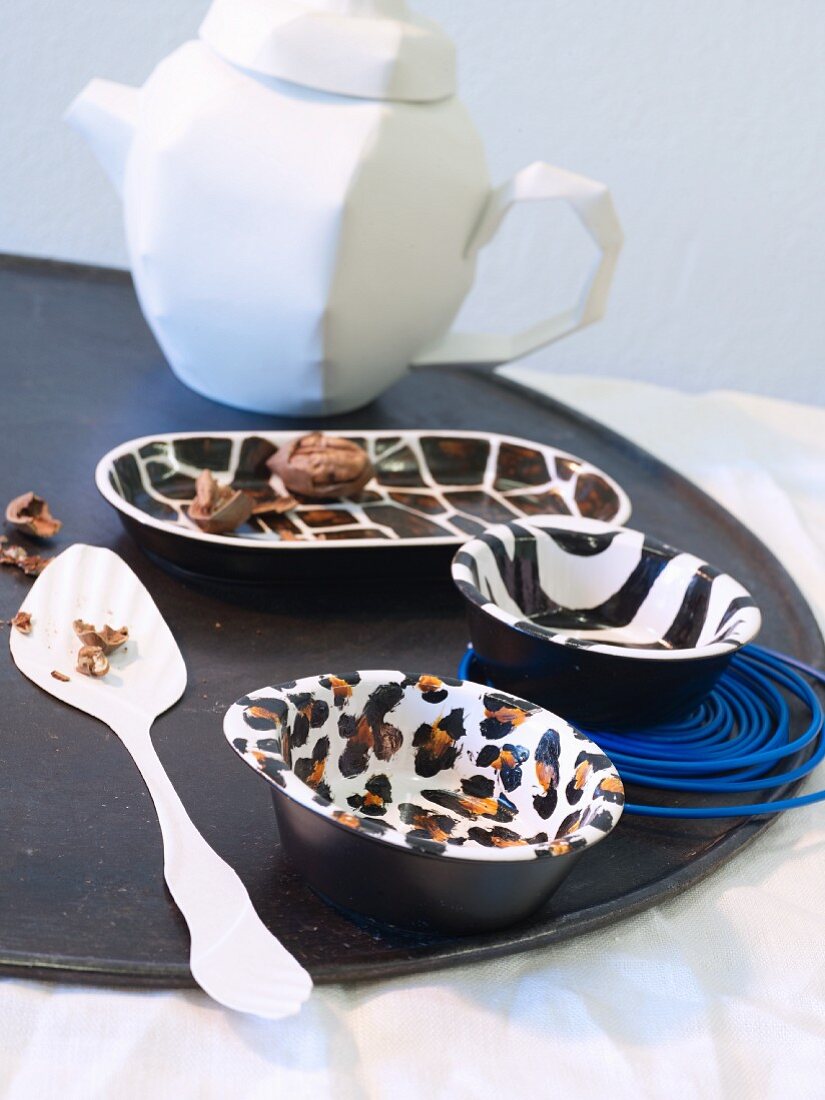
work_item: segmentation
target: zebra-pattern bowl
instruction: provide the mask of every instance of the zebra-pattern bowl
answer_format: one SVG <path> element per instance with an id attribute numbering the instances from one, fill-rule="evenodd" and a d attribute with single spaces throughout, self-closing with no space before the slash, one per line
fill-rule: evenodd
<path id="1" fill-rule="evenodd" d="M 720 572 L 695 555 L 678 550 L 637 531 L 605 522 L 568 517 L 538 517 L 491 527 L 456 553 L 452 575 L 465 600 L 474 652 L 494 685 L 520 694 L 590 728 L 645 727 L 687 714 L 709 694 L 736 650 L 757 636 L 762 618 L 749 592 L 729 574 Z"/>

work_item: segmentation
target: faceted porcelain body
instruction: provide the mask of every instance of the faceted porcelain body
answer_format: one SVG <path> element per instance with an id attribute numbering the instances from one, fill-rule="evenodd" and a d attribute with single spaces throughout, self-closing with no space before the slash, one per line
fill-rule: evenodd
<path id="1" fill-rule="evenodd" d="M 227 63 L 202 42 L 188 42 L 159 65 L 141 91 L 123 176 L 125 223 L 133 276 L 144 313 L 173 369 L 188 386 L 218 401 L 260 412 L 301 415 L 338 413 L 363 405 L 402 375 L 411 360 L 446 332 L 472 284 L 475 262 L 467 247 L 491 193 L 483 149 L 467 112 L 455 98 L 424 104 L 372 100 L 326 94 L 246 72 Z"/>

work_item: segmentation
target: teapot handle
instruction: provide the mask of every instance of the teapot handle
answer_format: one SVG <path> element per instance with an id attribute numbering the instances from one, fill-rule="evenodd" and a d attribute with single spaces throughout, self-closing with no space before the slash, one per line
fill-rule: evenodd
<path id="1" fill-rule="evenodd" d="M 600 319 L 604 314 L 617 260 L 623 241 L 622 230 L 606 185 L 542 162 L 536 162 L 520 171 L 509 181 L 493 191 L 468 245 L 467 255 L 471 256 L 490 242 L 500 227 L 508 211 L 518 202 L 561 199 L 568 202 L 601 252 L 574 306 L 524 331 L 515 334 L 450 332 L 413 361 L 414 366 L 452 365 L 456 364 L 496 366 L 515 360 L 568 335 Z"/>

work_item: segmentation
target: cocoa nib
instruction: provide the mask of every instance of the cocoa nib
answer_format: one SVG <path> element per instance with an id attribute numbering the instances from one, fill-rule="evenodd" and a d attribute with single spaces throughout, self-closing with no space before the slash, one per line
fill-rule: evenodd
<path id="1" fill-rule="evenodd" d="M 267 462 L 268 468 L 280 478 L 288 491 L 310 499 L 338 499 L 357 495 L 373 476 L 374 470 L 366 451 L 351 440 L 327 436 L 320 432 L 315 432 L 281 446 Z"/>
<path id="2" fill-rule="evenodd" d="M 98 678 L 105 676 L 109 670 L 109 661 L 102 647 L 91 645 L 86 645 L 81 648 L 78 655 L 76 670 L 83 675 Z"/>
<path id="3" fill-rule="evenodd" d="M 38 576 L 49 563 L 51 559 L 37 554 L 31 554 L 21 546 L 9 543 L 5 536 L 0 536 L 0 565 L 14 566 L 21 569 L 28 576 Z"/>
<path id="4" fill-rule="evenodd" d="M 206 533 L 221 534 L 230 533 L 249 519 L 252 514 L 254 505 L 252 499 L 246 494 L 229 486 L 219 484 L 209 470 L 203 470 L 199 475 L 196 482 L 196 496 L 188 509 L 188 518 Z"/>
<path id="5" fill-rule="evenodd" d="M 30 634 L 32 629 L 32 618 L 29 612 L 19 611 L 10 621 L 10 625 L 15 628 L 20 632 L 24 634 Z"/>
<path id="6" fill-rule="evenodd" d="M 107 654 L 122 645 L 129 637 L 128 628 L 123 626 L 116 630 L 107 624 L 99 630 L 93 625 L 78 619 L 73 622 L 74 631 L 81 641 L 84 647 L 98 648 Z"/>
<path id="7" fill-rule="evenodd" d="M 6 522 L 32 537 L 47 539 L 53 537 L 60 530 L 62 523 L 51 515 L 48 504 L 41 498 L 32 492 L 28 492 L 17 497 L 8 504 L 5 515 Z"/>

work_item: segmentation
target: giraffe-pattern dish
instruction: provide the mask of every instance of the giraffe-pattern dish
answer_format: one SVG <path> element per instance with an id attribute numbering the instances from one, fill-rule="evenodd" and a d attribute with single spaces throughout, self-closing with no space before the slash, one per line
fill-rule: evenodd
<path id="1" fill-rule="evenodd" d="M 287 513 L 255 515 L 231 534 L 211 534 L 195 528 L 185 513 L 195 494 L 195 478 L 208 468 L 217 480 L 250 493 L 259 504 L 274 496 L 267 463 L 280 447 L 304 433 L 291 432 L 171 434 L 131 440 L 110 452 L 99 462 L 95 478 L 101 494 L 118 511 L 126 527 L 150 553 L 183 569 L 227 579 L 274 582 L 300 575 L 375 575 L 376 568 L 413 570 L 430 559 L 445 565 L 453 549 L 491 524 L 538 514 L 576 515 L 623 522 L 630 516 L 630 500 L 618 485 L 594 466 L 552 447 L 512 437 L 477 432 L 401 431 L 335 432 L 367 449 L 376 474 L 355 500 L 303 501 Z"/>
<path id="2" fill-rule="evenodd" d="M 453 580 L 464 597 L 475 655 L 493 683 L 552 707 L 570 720 L 588 727 L 648 726 L 688 713 L 708 695 L 736 650 L 757 636 L 762 617 L 749 592 L 729 574 L 720 572 L 700 557 L 669 546 L 638 531 L 595 520 L 567 517 L 537 517 L 492 527 L 468 543 L 454 556 Z"/>
<path id="3" fill-rule="evenodd" d="M 614 829 L 625 801 L 621 781 L 611 762 L 591 740 L 552 713 L 516 697 L 457 680 L 393 671 L 363 671 L 307 678 L 247 694 L 227 712 L 223 730 L 237 753 L 271 784 L 282 842 L 297 868 L 317 892 L 343 909 L 403 927 L 464 931 L 496 928 L 526 917 L 546 901 L 580 856 Z"/>

